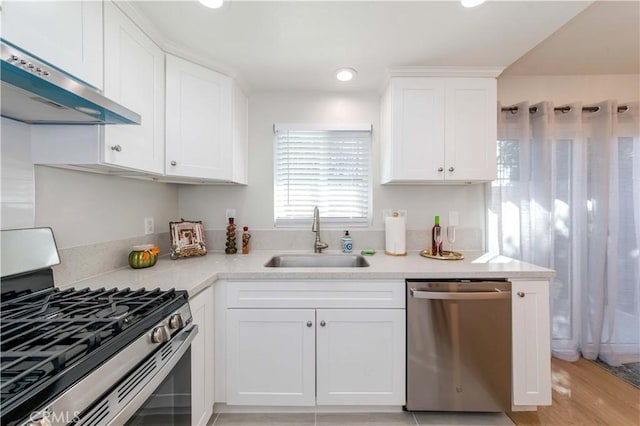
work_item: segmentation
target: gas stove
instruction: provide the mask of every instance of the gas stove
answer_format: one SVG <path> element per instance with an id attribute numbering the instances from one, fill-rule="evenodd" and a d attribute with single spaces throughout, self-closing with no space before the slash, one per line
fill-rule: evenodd
<path id="1" fill-rule="evenodd" d="M 51 265 L 43 265 L 47 268 L 21 272 L 1 279 L 2 299 L 0 310 L 1 405 L 2 425 L 95 424 L 118 421 L 122 423 L 138 409 L 154 390 L 145 388 L 173 357 L 173 367 L 186 350 L 197 329 L 192 323 L 187 292 L 121 288 L 107 289 L 54 289 Z M 29 230 L 3 231 L 3 252 L 10 248 L 5 246 L 5 233 L 23 231 L 21 238 L 29 238 Z M 109 400 L 109 393 L 116 395 L 113 403 Z M 100 409 L 101 403 L 109 410 Z M 3 254 L 3 272 L 6 259 Z"/>

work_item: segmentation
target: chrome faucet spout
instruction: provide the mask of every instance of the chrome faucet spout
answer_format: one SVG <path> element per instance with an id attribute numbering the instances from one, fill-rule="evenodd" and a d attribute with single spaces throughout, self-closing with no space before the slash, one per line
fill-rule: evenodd
<path id="1" fill-rule="evenodd" d="M 316 205 L 314 208 L 314 213 L 312 225 L 312 230 L 315 234 L 314 249 L 314 253 L 321 253 L 323 249 L 328 248 L 328 244 L 321 241 L 320 238 L 320 223 L 319 210 Z"/>
<path id="2" fill-rule="evenodd" d="M 312 227 L 312 232 L 316 232 L 317 234 L 320 230 L 319 219 L 319 210 L 317 206 L 315 206 L 314 209 L 314 213 Z"/>

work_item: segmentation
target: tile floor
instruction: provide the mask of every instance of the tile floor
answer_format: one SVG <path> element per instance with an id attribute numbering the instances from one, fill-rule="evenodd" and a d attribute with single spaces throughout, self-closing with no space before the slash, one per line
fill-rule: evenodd
<path id="1" fill-rule="evenodd" d="M 417 413 L 397 412 L 399 413 L 226 413 L 214 414 L 209 422 L 209 426 L 344 426 L 373 426 L 436 425 L 515 425 L 505 413 L 451 413 L 447 412 Z"/>

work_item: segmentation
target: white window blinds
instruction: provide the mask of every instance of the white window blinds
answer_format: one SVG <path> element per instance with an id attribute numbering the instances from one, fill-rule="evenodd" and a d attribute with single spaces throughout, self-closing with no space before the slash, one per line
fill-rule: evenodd
<path id="1" fill-rule="evenodd" d="M 312 125 L 275 125 L 274 211 L 276 227 L 300 227 L 309 225 L 313 215 L 314 206 L 318 206 L 323 225 L 336 225 L 367 226 L 370 221 L 370 171 L 371 125 L 342 126 L 329 128 Z"/>

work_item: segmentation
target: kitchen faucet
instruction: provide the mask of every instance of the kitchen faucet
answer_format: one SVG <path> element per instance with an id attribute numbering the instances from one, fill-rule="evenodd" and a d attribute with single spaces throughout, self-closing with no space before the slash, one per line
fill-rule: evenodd
<path id="1" fill-rule="evenodd" d="M 314 245 L 314 253 L 321 253 L 324 248 L 325 250 L 328 246 L 328 244 L 320 241 L 320 223 L 319 210 L 316 205 L 314 209 L 314 214 L 312 226 L 312 232 L 316 233 Z"/>

